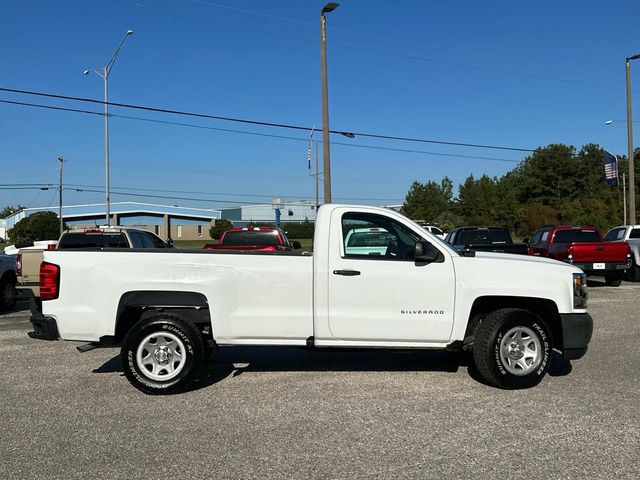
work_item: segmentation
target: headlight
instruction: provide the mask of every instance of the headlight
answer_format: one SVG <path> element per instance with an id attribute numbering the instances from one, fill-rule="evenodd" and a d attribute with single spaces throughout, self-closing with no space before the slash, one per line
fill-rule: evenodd
<path id="1" fill-rule="evenodd" d="M 587 289 L 587 284 L 586 275 L 583 273 L 573 273 L 573 304 L 574 308 L 579 309 L 585 309 L 587 305 L 588 294 Z"/>

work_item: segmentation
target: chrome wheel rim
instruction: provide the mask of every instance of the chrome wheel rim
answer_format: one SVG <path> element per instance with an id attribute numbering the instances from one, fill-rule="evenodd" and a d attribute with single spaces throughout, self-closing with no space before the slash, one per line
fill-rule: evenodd
<path id="1" fill-rule="evenodd" d="M 505 369 L 510 373 L 517 376 L 523 376 L 529 374 L 539 367 L 542 359 L 542 345 L 538 335 L 534 331 L 527 327 L 519 326 L 511 329 L 504 335 L 500 343 L 500 359 Z"/>
<path id="2" fill-rule="evenodd" d="M 136 354 L 136 359 L 138 367 L 142 374 L 148 378 L 155 381 L 167 381 L 177 376 L 183 369 L 186 362 L 186 350 L 181 339 L 172 333 L 166 332 L 156 332 L 145 337 L 138 347 Z"/>

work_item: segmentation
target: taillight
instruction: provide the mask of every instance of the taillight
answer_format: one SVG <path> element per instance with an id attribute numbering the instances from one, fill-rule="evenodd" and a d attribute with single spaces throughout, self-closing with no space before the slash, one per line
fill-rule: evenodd
<path id="1" fill-rule="evenodd" d="M 58 298 L 59 294 L 60 272 L 60 266 L 46 262 L 42 262 L 40 266 L 39 282 L 40 296 L 42 300 L 50 300 Z"/>
<path id="2" fill-rule="evenodd" d="M 18 276 L 22 276 L 22 258 L 21 254 L 18 254 L 16 258 L 16 275 Z"/>
<path id="3" fill-rule="evenodd" d="M 56 248 L 56 244 L 49 244 L 47 247 L 48 250 L 55 250 Z"/>

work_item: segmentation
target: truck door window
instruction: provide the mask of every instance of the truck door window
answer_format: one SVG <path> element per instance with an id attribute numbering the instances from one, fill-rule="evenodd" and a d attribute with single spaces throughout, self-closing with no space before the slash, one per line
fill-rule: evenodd
<path id="1" fill-rule="evenodd" d="M 167 246 L 165 242 L 161 239 L 155 235 L 149 232 L 141 232 L 141 236 L 142 234 L 148 241 L 150 246 L 147 248 L 167 248 Z"/>
<path id="2" fill-rule="evenodd" d="M 350 212 L 343 215 L 342 220 L 342 233 L 345 258 L 351 258 L 389 260 L 412 260 L 416 241 L 423 240 L 420 236 L 401 223 L 385 216 L 367 213 Z"/>
<path id="3" fill-rule="evenodd" d="M 626 228 L 616 228 L 607 233 L 607 234 L 604 239 L 606 241 L 611 241 L 622 240 L 624 237 L 624 233 L 625 235 Z"/>
<path id="4" fill-rule="evenodd" d="M 142 239 L 140 233 L 134 230 L 130 230 L 128 233 L 129 237 L 131 240 L 132 248 L 145 248 L 143 239 Z"/>
<path id="5" fill-rule="evenodd" d="M 640 229 L 634 228 L 630 233 L 629 239 L 636 239 L 640 238 Z"/>

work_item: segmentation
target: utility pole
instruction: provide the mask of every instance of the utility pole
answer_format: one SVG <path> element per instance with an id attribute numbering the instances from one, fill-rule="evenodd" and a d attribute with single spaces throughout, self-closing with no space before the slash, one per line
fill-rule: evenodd
<path id="1" fill-rule="evenodd" d="M 62 213 L 63 197 L 63 164 L 65 161 L 63 157 L 59 156 L 57 159 L 59 163 L 59 188 L 58 186 L 59 194 L 59 224 L 60 236 L 63 232 L 63 217 Z"/>

